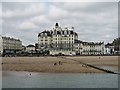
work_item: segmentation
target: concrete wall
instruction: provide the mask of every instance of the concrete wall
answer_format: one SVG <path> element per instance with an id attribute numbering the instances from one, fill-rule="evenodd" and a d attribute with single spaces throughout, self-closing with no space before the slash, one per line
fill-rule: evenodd
<path id="1" fill-rule="evenodd" d="M 73 51 L 61 50 L 50 50 L 50 54 L 52 55 L 61 54 L 59 53 L 66 55 L 75 55 L 75 52 Z"/>

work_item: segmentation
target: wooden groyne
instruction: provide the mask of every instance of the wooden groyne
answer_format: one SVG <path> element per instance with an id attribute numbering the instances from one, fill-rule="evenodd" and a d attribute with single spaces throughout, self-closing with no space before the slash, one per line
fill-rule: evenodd
<path id="1" fill-rule="evenodd" d="M 109 70 L 95 66 L 87 63 L 82 62 L 77 60 L 64 57 L 58 57 L 60 58 L 70 60 L 75 61 L 83 65 L 97 69 L 103 71 L 107 73 L 116 74 L 120 74 L 117 72 L 115 72 L 111 70 Z"/>

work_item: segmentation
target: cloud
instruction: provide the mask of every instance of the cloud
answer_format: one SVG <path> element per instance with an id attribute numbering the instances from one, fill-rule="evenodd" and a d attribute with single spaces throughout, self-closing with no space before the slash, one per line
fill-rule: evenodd
<path id="1" fill-rule="evenodd" d="M 119 2 L 119 0 L 2 0 L 2 2 Z"/>
<path id="2" fill-rule="evenodd" d="M 2 4 L 0 2 L 0 35 L 2 35 L 2 21 L 3 23 L 2 18 Z"/>
<path id="3" fill-rule="evenodd" d="M 68 12 L 62 9 L 52 5 L 49 7 L 50 9 L 48 13 L 48 17 L 51 19 L 58 20 L 68 18 L 69 14 Z"/>
<path id="4" fill-rule="evenodd" d="M 49 21 L 45 15 L 39 15 L 41 16 L 37 16 L 30 18 L 30 21 L 37 24 L 49 23 Z"/>
<path id="5" fill-rule="evenodd" d="M 8 3 L 10 2 L 7 2 L 3 3 L 3 12 L 2 10 L 3 16 L 3 35 L 7 34 L 8 32 L 12 37 L 12 35 L 22 39 L 23 43 L 27 45 L 29 43 L 33 43 L 37 42 L 37 37 L 38 33 L 44 30 L 51 30 L 56 22 L 59 22 L 60 26 L 62 26 L 62 28 L 67 27 L 65 26 L 70 27 L 74 26 L 75 28 L 74 32 L 75 31 L 78 33 L 79 37 L 80 40 L 87 41 L 102 41 L 109 42 L 118 37 L 118 4 L 115 2 L 69 2 L 50 2 L 44 3 L 46 2 L 34 3 L 28 3 L 24 2 L 20 3 L 16 2 Z"/>
<path id="6" fill-rule="evenodd" d="M 33 16 L 38 15 L 42 13 L 44 13 L 45 9 L 45 5 L 41 3 L 36 4 L 38 3 L 22 3 L 24 2 L 20 3 L 16 3 L 14 2 L 12 3 L 3 3 L 3 14 L 3 18 L 7 19 L 8 17 L 8 19 L 21 18 L 25 18 Z M 10 8 L 7 8 L 5 7 L 9 7 Z M 4 7 L 6 8 L 5 10 Z M 16 4 L 18 5 L 15 5 Z"/>
<path id="7" fill-rule="evenodd" d="M 18 27 L 18 29 L 24 29 L 22 30 L 27 29 L 33 29 L 40 28 L 38 26 L 33 23 L 29 22 L 25 22 L 21 23 Z"/>

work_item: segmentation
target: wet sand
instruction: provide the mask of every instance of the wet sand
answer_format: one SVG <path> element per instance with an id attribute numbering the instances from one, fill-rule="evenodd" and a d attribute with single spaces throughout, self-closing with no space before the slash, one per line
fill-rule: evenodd
<path id="1" fill-rule="evenodd" d="M 86 57 L 67 57 L 68 59 L 72 59 L 86 63 L 96 66 L 101 67 L 106 67 L 104 66 L 108 67 L 112 67 L 115 71 L 118 71 L 118 56 L 90 56 Z"/>
<path id="2" fill-rule="evenodd" d="M 54 73 L 105 73 L 105 72 L 89 67 L 87 67 L 75 61 L 69 60 L 72 59 L 86 63 L 87 63 L 98 66 L 109 66 L 113 68 L 114 70 L 118 70 L 118 56 L 99 56 L 101 57 L 97 56 L 75 56 L 73 57 L 64 57 L 65 59 L 57 57 L 3 57 L 2 60 L 2 70 L 5 71 L 22 71 L 39 72 L 45 72 L 49 73 L 47 72 Z M 60 65 L 59 63 L 60 60 Z"/>

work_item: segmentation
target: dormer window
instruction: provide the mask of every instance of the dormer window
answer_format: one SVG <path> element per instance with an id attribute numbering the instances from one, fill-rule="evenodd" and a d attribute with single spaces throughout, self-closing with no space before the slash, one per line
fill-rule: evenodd
<path id="1" fill-rule="evenodd" d="M 67 33 L 67 31 L 65 31 L 65 36 Z"/>
<path id="2" fill-rule="evenodd" d="M 43 33 L 41 33 L 41 36 L 43 36 Z"/>
<path id="3" fill-rule="evenodd" d="M 45 33 L 45 36 L 47 36 L 47 33 Z"/>

